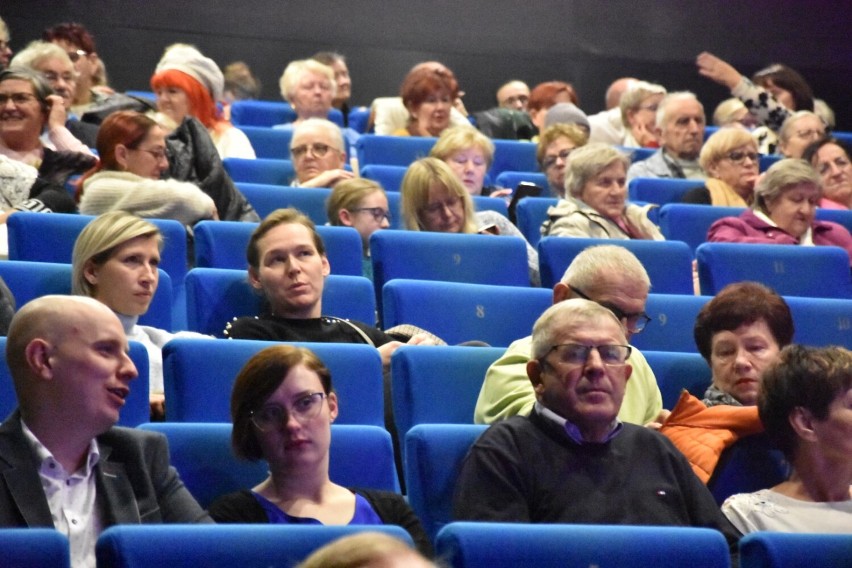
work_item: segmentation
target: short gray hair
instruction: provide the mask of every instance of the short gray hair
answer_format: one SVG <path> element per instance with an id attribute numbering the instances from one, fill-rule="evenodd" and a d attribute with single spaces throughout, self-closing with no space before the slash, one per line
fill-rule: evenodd
<path id="1" fill-rule="evenodd" d="M 581 289 L 594 289 L 609 274 L 619 274 L 628 279 L 641 283 L 648 291 L 651 286 L 649 275 L 639 259 L 630 251 L 622 246 L 606 244 L 587 247 L 576 256 L 567 268 L 561 280 L 565 284 L 569 284 Z"/>
<path id="2" fill-rule="evenodd" d="M 822 190 L 822 183 L 821 178 L 814 168 L 805 160 L 788 158 L 780 160 L 771 166 L 760 179 L 754 190 L 755 200 L 752 208 L 768 214 L 766 205 L 778 199 L 785 190 L 800 184 L 811 184 Z"/>
<path id="3" fill-rule="evenodd" d="M 314 72 L 326 76 L 329 80 L 331 84 L 332 98 L 336 93 L 336 82 L 334 78 L 334 72 L 332 68 L 314 59 L 292 61 L 288 64 L 279 80 L 279 84 L 281 95 L 286 101 L 291 102 L 291 98 L 292 94 L 295 90 L 302 75 L 307 72 Z"/>
<path id="4" fill-rule="evenodd" d="M 341 129 L 335 124 L 327 119 L 319 118 L 309 118 L 295 124 L 293 128 L 290 146 L 291 150 L 293 146 L 293 139 L 304 130 L 312 128 L 318 128 L 326 131 L 328 135 L 335 143 L 337 152 L 345 152 L 346 147 L 343 135 Z"/>
<path id="5" fill-rule="evenodd" d="M 60 59 L 68 66 L 75 77 L 77 74 L 73 63 L 65 50 L 58 45 L 53 43 L 36 40 L 27 45 L 23 50 L 16 54 L 10 62 L 9 67 L 21 67 L 30 69 L 34 71 L 38 71 L 37 67 L 45 60 L 50 59 Z"/>
<path id="6" fill-rule="evenodd" d="M 825 125 L 825 121 L 814 112 L 806 110 L 801 110 L 790 115 L 783 123 L 778 132 L 778 137 L 780 142 L 785 143 L 791 139 L 795 125 L 800 119 L 807 117 L 813 117 L 817 119 Z"/>
<path id="7" fill-rule="evenodd" d="M 689 91 L 678 91 L 676 92 L 668 93 L 659 104 L 656 116 L 656 125 L 658 128 L 662 128 L 668 118 L 669 108 L 672 103 L 682 100 L 693 100 L 701 105 L 703 113 L 703 106 L 700 102 L 695 94 Z"/>
<path id="8" fill-rule="evenodd" d="M 643 100 L 653 95 L 661 94 L 664 95 L 668 92 L 662 85 L 650 83 L 645 81 L 635 81 L 622 95 L 619 104 L 623 124 L 628 124 L 628 111 L 637 109 Z"/>
<path id="9" fill-rule="evenodd" d="M 566 195 L 577 197 L 588 182 L 616 161 L 622 163 L 626 171 L 630 163 L 629 157 L 608 144 L 602 143 L 591 143 L 572 151 L 568 168 L 565 179 L 565 185 Z"/>
<path id="10" fill-rule="evenodd" d="M 560 302 L 548 308 L 535 322 L 532 333 L 532 346 L 531 351 L 532 359 L 538 360 L 546 356 L 554 344 L 555 328 L 566 321 L 571 322 L 604 318 L 609 318 L 616 322 L 622 336 L 623 343 L 627 344 L 626 336 L 623 325 L 610 310 L 594 302 L 583 299 L 575 298 Z"/>

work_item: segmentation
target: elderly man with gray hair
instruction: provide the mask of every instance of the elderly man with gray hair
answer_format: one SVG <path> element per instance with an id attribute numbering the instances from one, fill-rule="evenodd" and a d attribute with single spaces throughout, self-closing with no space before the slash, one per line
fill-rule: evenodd
<path id="1" fill-rule="evenodd" d="M 659 133 L 661 148 L 647 159 L 634 163 L 627 172 L 628 180 L 638 177 L 705 179 L 706 175 L 697 161 L 703 144 L 706 120 L 703 106 L 693 93 L 682 91 L 668 94 L 659 105 L 656 116 L 656 127 Z"/>
<path id="2" fill-rule="evenodd" d="M 473 445 L 464 461 L 456 486 L 454 520 L 535 523 L 574 523 L 691 526 L 717 529 L 727 538 L 731 551 L 735 552 L 739 534 L 722 514 L 710 492 L 693 472 L 687 460 L 664 436 L 650 429 L 620 421 L 618 416 L 633 369 L 629 361 L 632 349 L 628 344 L 623 325 L 612 311 L 592 301 L 577 298 L 560 302 L 546 310 L 533 327 L 530 358 L 525 369 L 535 394 L 535 404 L 529 416 L 516 416 L 491 426 Z"/>

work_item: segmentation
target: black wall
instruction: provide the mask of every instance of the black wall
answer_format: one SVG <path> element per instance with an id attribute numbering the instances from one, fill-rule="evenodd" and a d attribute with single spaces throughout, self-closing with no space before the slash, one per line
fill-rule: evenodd
<path id="1" fill-rule="evenodd" d="M 583 109 L 590 113 L 602 109 L 604 88 L 616 77 L 630 75 L 661 83 L 671 90 L 689 89 L 697 93 L 709 112 L 727 95 L 726 91 L 695 73 L 694 58 L 702 50 L 714 51 L 747 75 L 771 62 L 783 62 L 802 72 L 818 97 L 825 99 L 836 112 L 839 130 L 852 130 L 852 2 L 774 0 L 726 1 L 663 0 L 651 2 L 619 0 L 349 0 L 205 0 L 68 0 L 3 0 L 0 12 L 12 32 L 12 46 L 17 51 L 49 25 L 63 21 L 81 21 L 93 32 L 113 86 L 119 89 L 149 90 L 148 80 L 165 46 L 177 41 L 193 43 L 222 65 L 238 59 L 248 62 L 263 81 L 263 98 L 278 99 L 278 79 L 287 62 L 329 48 L 347 55 L 353 79 L 353 99 L 363 105 L 377 96 L 395 95 L 403 76 L 415 62 L 438 59 L 453 69 L 459 79 L 468 109 L 479 110 L 492 106 L 495 88 L 512 77 L 531 83 L 557 79 L 571 82 L 577 89 Z"/>

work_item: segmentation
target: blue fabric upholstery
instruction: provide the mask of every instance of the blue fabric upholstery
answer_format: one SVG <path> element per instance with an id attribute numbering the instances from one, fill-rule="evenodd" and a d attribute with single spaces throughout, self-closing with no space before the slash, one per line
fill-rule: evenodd
<path id="1" fill-rule="evenodd" d="M 765 434 L 754 434 L 740 439 L 721 454 L 720 459 L 707 485 L 719 505 L 732 495 L 742 493 L 750 493 L 775 486 L 786 480 L 790 472 L 788 465 L 780 450 L 774 448 Z"/>
<path id="2" fill-rule="evenodd" d="M 541 234 L 541 225 L 547 218 L 547 212 L 548 208 L 554 206 L 558 203 L 558 199 L 545 197 L 528 197 L 520 200 L 517 205 L 516 214 L 518 227 L 530 244 L 535 247 L 542 237 Z"/>
<path id="3" fill-rule="evenodd" d="M 249 183 L 288 186 L 295 176 L 295 170 L 293 164 L 290 160 L 261 158 L 254 159 L 224 158 L 223 164 L 228 174 L 237 185 L 243 182 Z"/>
<path id="4" fill-rule="evenodd" d="M 666 204 L 661 208 L 659 216 L 659 223 L 661 231 L 667 240 L 677 240 L 686 242 L 693 251 L 707 240 L 707 234 L 712 223 L 721 218 L 731 216 L 737 216 L 743 212 L 745 208 L 712 206 L 692 204 Z"/>
<path id="5" fill-rule="evenodd" d="M 551 288 L 560 281 L 565 271 L 574 258 L 587 247 L 604 244 L 621 246 L 632 252 L 644 266 L 651 280 L 652 290 L 657 293 L 694 295 L 692 272 L 692 258 L 691 251 L 685 243 L 677 241 L 625 240 L 581 238 L 545 237 L 539 241 L 538 245 L 541 279 L 543 287 Z"/>
<path id="6" fill-rule="evenodd" d="M 852 534 L 812 534 L 769 532 L 755 532 L 745 536 L 739 543 L 741 568 L 800 568 L 806 566 L 821 566 L 835 568 L 852 568 Z"/>
<path id="7" fill-rule="evenodd" d="M 514 191 L 520 182 L 528 182 L 543 188 L 545 195 L 548 191 L 549 185 L 545 174 L 537 171 L 502 171 L 496 178 L 496 185 L 499 187 L 512 189 Z"/>
<path id="8" fill-rule="evenodd" d="M 661 205 L 680 202 L 684 194 L 690 190 L 704 185 L 702 180 L 669 178 L 634 178 L 629 183 L 629 199 L 633 201 L 639 201 Z"/>
<path id="9" fill-rule="evenodd" d="M 696 353 L 653 351 L 641 351 L 653 371 L 662 395 L 663 408 L 672 409 L 677 402 L 683 389 L 687 390 L 701 400 L 712 379 L 712 374 L 708 364 L 700 354 Z"/>
<path id="10" fill-rule="evenodd" d="M 230 393 L 235 378 L 246 362 L 263 348 L 280 344 L 280 342 L 245 340 L 193 339 L 178 338 L 167 343 L 163 350 L 163 363 L 167 405 L 165 418 L 171 422 L 230 422 Z M 383 380 L 381 360 L 377 350 L 367 344 L 298 343 L 315 352 L 331 371 L 334 387 L 340 401 L 340 411 L 336 423 L 384 426 Z"/>
<path id="11" fill-rule="evenodd" d="M 243 126 L 266 127 L 271 127 L 276 125 L 295 122 L 297 115 L 289 103 L 281 101 L 249 100 L 239 100 L 233 102 L 230 110 L 232 123 L 242 129 Z M 340 109 L 331 108 L 327 118 L 339 126 L 343 125 L 343 118 Z"/>
<path id="12" fill-rule="evenodd" d="M 432 146 L 436 143 L 436 138 L 374 135 L 362 135 L 355 144 L 360 167 L 375 164 L 380 164 L 406 167 L 416 160 L 428 156 Z"/>
<path id="13" fill-rule="evenodd" d="M 849 256 L 843 248 L 831 246 L 818 246 L 812 247 L 735 243 L 705 243 L 697 248 L 698 273 L 702 294 L 714 295 L 728 284 L 745 280 L 758 281 L 772 288 L 781 295 L 852 299 L 852 280 L 850 276 Z"/>
<path id="14" fill-rule="evenodd" d="M 290 143 L 293 131 L 292 129 L 276 129 L 267 127 L 242 125 L 238 128 L 245 133 L 251 143 L 257 157 L 258 158 L 286 160 L 290 160 Z"/>
<path id="15" fill-rule="evenodd" d="M 407 166 L 403 165 L 371 164 L 367 164 L 360 167 L 360 175 L 366 179 L 370 179 L 378 183 L 388 192 L 399 192 L 402 184 L 402 181 L 407 170 Z"/>
<path id="16" fill-rule="evenodd" d="M 325 203 L 332 190 L 328 188 L 303 188 L 286 185 L 279 185 L 264 183 L 258 183 L 238 182 L 237 187 L 256 210 L 262 219 L 277 209 L 291 207 L 298 209 L 305 214 L 317 225 L 324 225 L 327 221 Z"/>
<path id="17" fill-rule="evenodd" d="M 54 529 L 40 528 L 4 528 L 0 533 L 0 551 L 2 551 L 2 565 L 17 568 L 70 568 L 70 553 L 69 542 L 66 536 Z"/>
<path id="18" fill-rule="evenodd" d="M 631 345 L 643 350 L 697 353 L 697 349 L 693 337 L 693 330 L 696 317 L 701 308 L 711 298 L 706 296 L 693 296 L 682 294 L 660 294 L 650 293 L 645 308 L 646 312 L 652 319 L 641 333 L 634 334 L 631 339 Z"/>
<path id="19" fill-rule="evenodd" d="M 213 500 L 226 493 L 251 488 L 268 476 L 268 466 L 264 460 L 253 462 L 239 459 L 234 455 L 231 444 L 232 425 L 228 423 L 175 423 L 166 422 L 142 424 L 139 428 L 163 433 L 168 438 L 171 464 L 177 469 L 184 483 L 202 507 L 207 508 Z M 363 487 L 394 491 L 399 491 L 390 433 L 378 426 L 335 424 L 331 426 L 332 443 L 330 448 L 329 473 L 332 481 L 348 487 Z"/>
<path id="20" fill-rule="evenodd" d="M 790 308 L 795 325 L 795 334 L 794 341 L 801 344 L 815 346 L 839 345 L 852 350 L 852 299 L 837 299 L 785 296 L 785 300 Z"/>
<path id="21" fill-rule="evenodd" d="M 490 179 L 495 180 L 502 173 L 506 171 L 536 171 L 538 168 L 536 157 L 537 144 L 531 142 L 514 140 L 500 139 L 494 139 L 493 142 L 495 147 L 494 158 L 488 173 Z"/>

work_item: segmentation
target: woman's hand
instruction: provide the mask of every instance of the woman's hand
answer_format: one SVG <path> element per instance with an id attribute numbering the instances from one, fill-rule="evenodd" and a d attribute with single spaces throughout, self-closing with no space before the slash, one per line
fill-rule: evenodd
<path id="1" fill-rule="evenodd" d="M 58 95 L 49 95 L 47 98 L 48 110 L 47 123 L 50 130 L 65 126 L 67 119 L 67 112 L 65 108 L 63 99 Z"/>
<path id="2" fill-rule="evenodd" d="M 632 133 L 640 147 L 659 147 L 659 139 L 656 132 L 651 131 L 646 127 L 645 123 L 641 121 L 637 121 L 633 126 Z"/>
<path id="3" fill-rule="evenodd" d="M 656 418 L 652 421 L 646 424 L 644 426 L 653 430 L 660 430 L 662 426 L 671 414 L 671 411 L 666 409 L 662 409 Z"/>
<path id="4" fill-rule="evenodd" d="M 300 184 L 301 187 L 312 187 L 329 188 L 334 187 L 337 183 L 354 178 L 354 173 L 343 169 L 335 169 L 331 170 L 328 170 L 305 182 Z"/>
<path id="5" fill-rule="evenodd" d="M 735 88 L 742 81 L 742 76 L 735 68 L 725 61 L 708 52 L 702 52 L 696 59 L 699 74 L 708 78 L 729 89 Z"/>

